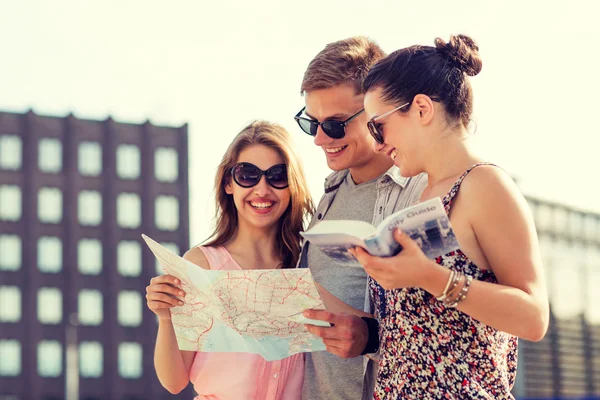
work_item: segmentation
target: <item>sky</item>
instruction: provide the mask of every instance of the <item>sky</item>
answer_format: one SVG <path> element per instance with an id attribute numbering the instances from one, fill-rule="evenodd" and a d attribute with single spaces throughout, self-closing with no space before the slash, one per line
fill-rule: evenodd
<path id="1" fill-rule="evenodd" d="M 600 78 L 597 72 L 600 2 L 576 0 L 566 2 L 509 0 L 495 3 L 474 0 L 411 2 L 402 1 L 308 0 L 298 2 L 269 0 L 212 2 L 183 0 L 169 2 L 149 0 L 92 1 L 56 0 L 52 1 L 0 0 L 0 109 L 11 111 L 34 110 L 38 114 L 63 116 L 72 111 L 79 118 L 104 119 L 109 115 L 122 122 L 151 122 L 161 125 L 189 124 L 191 243 L 201 242 L 212 229 L 213 179 L 220 158 L 233 137 L 253 119 L 265 119 L 282 124 L 293 136 L 316 201 L 323 194 L 323 178 L 329 174 L 322 151 L 295 124 L 292 117 L 305 103 L 298 90 L 308 62 L 329 42 L 357 35 L 367 35 L 378 42 L 388 52 L 414 44 L 431 45 L 437 36 L 447 40 L 451 34 L 463 33 L 472 36 L 479 44 L 484 70 L 472 80 L 475 99 L 476 142 L 485 157 L 510 171 L 526 194 L 600 212 L 599 190 L 594 183 L 600 130 L 596 123 Z"/>

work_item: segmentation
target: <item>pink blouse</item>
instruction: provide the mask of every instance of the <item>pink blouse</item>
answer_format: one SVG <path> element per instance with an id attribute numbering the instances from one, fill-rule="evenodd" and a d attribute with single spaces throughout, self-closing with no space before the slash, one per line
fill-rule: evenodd
<path id="1" fill-rule="evenodd" d="M 300 400 L 304 374 L 304 355 L 300 353 L 277 361 L 266 361 L 261 355 L 246 353 L 233 353 L 197 352 L 190 370 L 190 379 L 198 395 L 194 400 Z M 224 247 L 200 247 L 207 259 L 211 268 L 215 270 L 240 270 L 241 268 Z"/>

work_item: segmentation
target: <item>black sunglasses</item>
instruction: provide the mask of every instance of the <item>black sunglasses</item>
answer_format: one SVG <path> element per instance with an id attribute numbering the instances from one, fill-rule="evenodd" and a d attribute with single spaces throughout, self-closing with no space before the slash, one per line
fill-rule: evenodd
<path id="1" fill-rule="evenodd" d="M 342 139 L 345 135 L 345 128 L 350 122 L 364 111 L 364 109 L 362 109 L 344 121 L 327 120 L 322 122 L 312 119 L 301 117 L 302 113 L 304 112 L 306 107 L 304 107 L 298 112 L 294 118 L 302 130 L 310 136 L 316 136 L 319 124 L 326 135 L 334 139 Z"/>
<path id="2" fill-rule="evenodd" d="M 276 189 L 284 189 L 288 187 L 288 178 L 286 164 L 277 164 L 264 171 L 253 164 L 245 162 L 235 164 L 231 171 L 233 179 L 238 185 L 244 188 L 251 188 L 259 183 L 263 175 L 264 175 L 268 184 Z"/>
<path id="3" fill-rule="evenodd" d="M 391 110 L 379 116 L 375 116 L 367 122 L 367 126 L 372 136 L 378 144 L 384 144 L 384 139 L 382 133 L 380 129 L 382 125 L 376 122 L 376 121 L 380 120 L 412 103 L 412 99 L 411 101 L 406 103 Z M 435 102 L 440 102 L 439 98 L 430 96 L 430 99 Z"/>
<path id="4" fill-rule="evenodd" d="M 410 104 L 411 103 L 406 103 L 387 112 L 379 116 L 376 116 L 367 122 L 367 126 L 372 136 L 378 144 L 384 144 L 384 139 L 382 133 L 379 128 L 382 125 L 375 122 L 397 111 Z"/>

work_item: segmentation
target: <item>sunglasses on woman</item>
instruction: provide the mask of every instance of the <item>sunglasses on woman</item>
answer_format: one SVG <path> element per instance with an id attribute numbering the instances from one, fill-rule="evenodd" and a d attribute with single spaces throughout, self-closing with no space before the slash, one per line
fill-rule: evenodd
<path id="1" fill-rule="evenodd" d="M 303 111 L 304 113 L 306 106 L 299 111 L 294 118 L 302 130 L 310 136 L 316 136 L 319 125 L 326 135 L 334 139 L 342 139 L 345 135 L 345 128 L 350 122 L 364 111 L 364 109 L 362 109 L 344 121 L 327 120 L 322 122 L 312 119 L 301 117 Z"/>
<path id="2" fill-rule="evenodd" d="M 244 188 L 250 188 L 256 186 L 264 175 L 268 184 L 275 189 L 284 189 L 288 187 L 288 178 L 286 164 L 277 164 L 264 171 L 253 164 L 245 162 L 235 164 L 231 171 L 233 179 L 238 185 Z"/>
<path id="3" fill-rule="evenodd" d="M 406 103 L 379 116 L 375 116 L 368 121 L 367 125 L 372 136 L 378 144 L 383 144 L 384 142 L 382 133 L 380 130 L 381 124 L 378 124 L 375 122 L 397 111 L 410 104 L 411 103 Z"/>

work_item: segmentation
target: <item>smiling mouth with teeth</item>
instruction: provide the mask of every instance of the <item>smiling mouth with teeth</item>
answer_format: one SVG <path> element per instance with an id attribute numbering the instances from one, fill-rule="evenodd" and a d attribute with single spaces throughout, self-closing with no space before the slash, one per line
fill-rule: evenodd
<path id="1" fill-rule="evenodd" d="M 394 160 L 396 159 L 397 155 L 397 150 L 394 149 L 390 154 L 391 159 Z"/>
<path id="2" fill-rule="evenodd" d="M 325 148 L 325 151 L 330 154 L 334 154 L 339 152 L 343 150 L 347 147 L 347 145 L 343 145 L 345 146 L 342 146 L 334 148 Z"/>
<path id="3" fill-rule="evenodd" d="M 274 203 L 272 202 L 259 202 L 261 203 L 250 202 L 250 205 L 255 208 L 260 209 L 266 209 L 272 207 Z"/>

